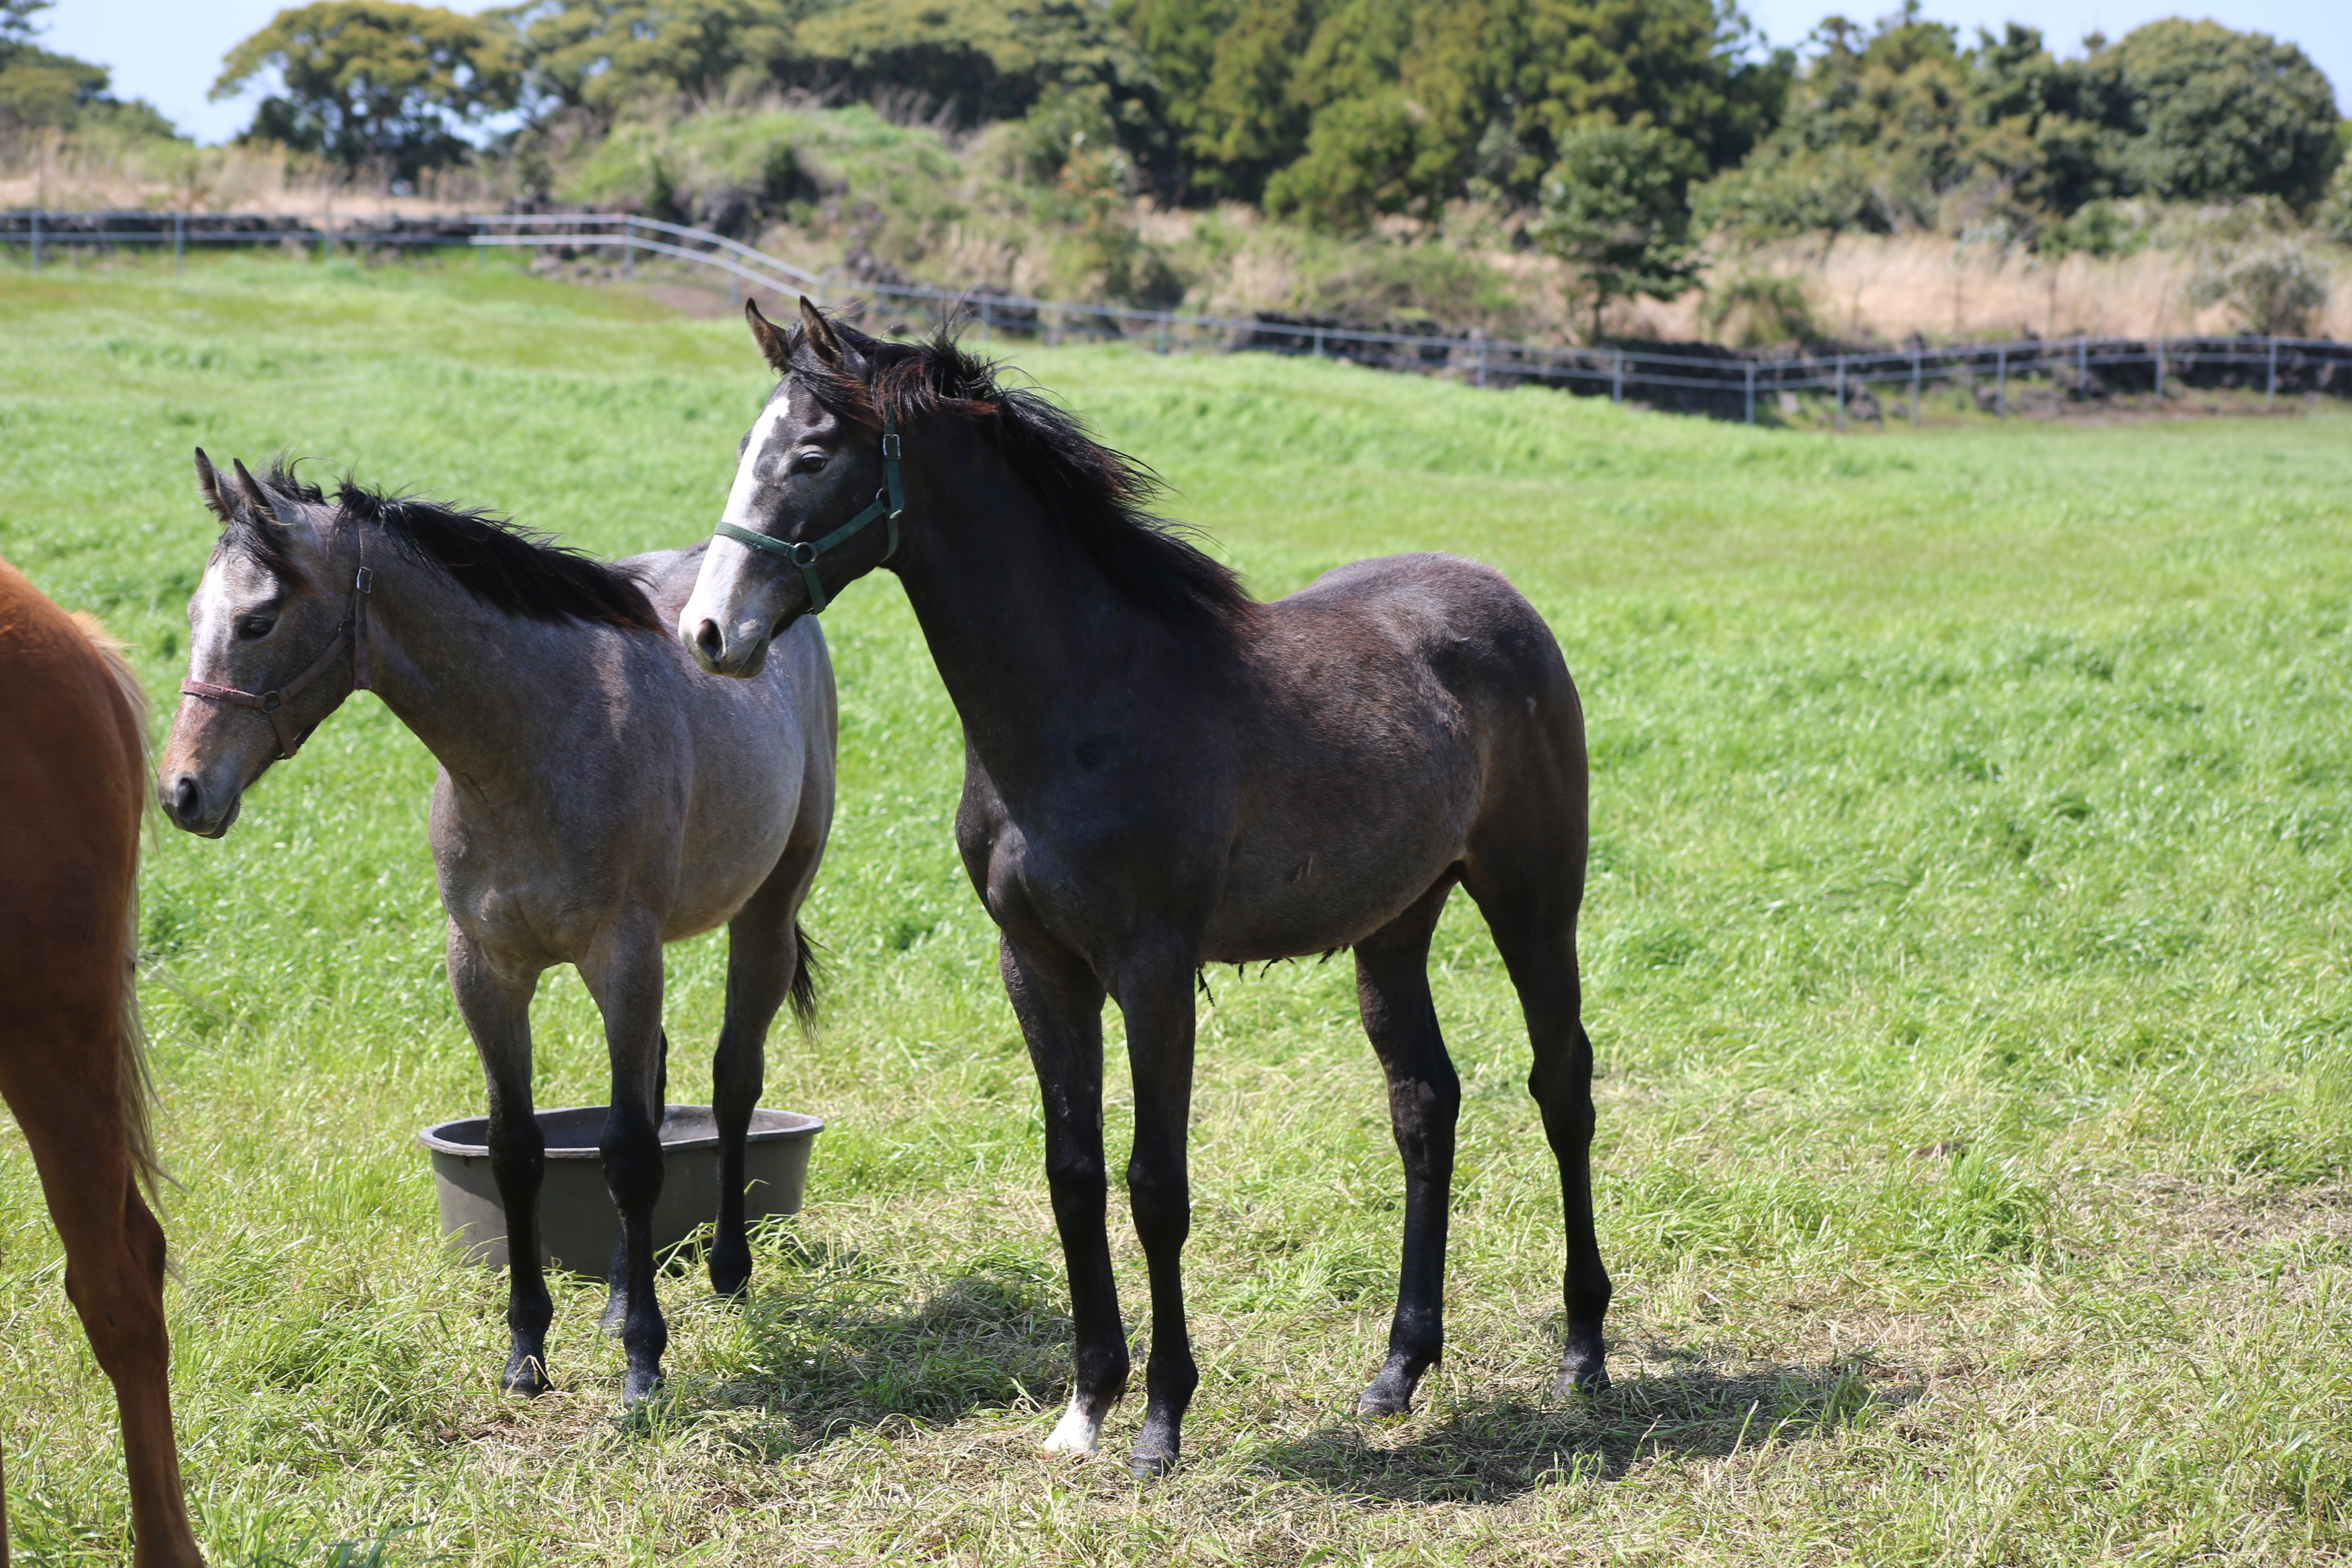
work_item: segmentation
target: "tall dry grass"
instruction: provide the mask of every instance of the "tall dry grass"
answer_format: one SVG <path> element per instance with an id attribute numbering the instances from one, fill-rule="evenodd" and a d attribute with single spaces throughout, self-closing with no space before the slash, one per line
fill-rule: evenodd
<path id="1" fill-rule="evenodd" d="M 1934 235 L 1818 237 L 1717 258 L 1705 279 L 1714 289 L 1744 273 L 1791 279 L 1803 287 L 1822 331 L 1837 339 L 1903 341 L 1916 333 L 1930 342 L 2091 335 L 2136 337 L 2238 331 L 2241 323 L 2226 301 L 2200 307 L 2191 300 L 2191 283 L 2203 259 L 2191 248 L 2151 248 L 2127 257 L 2044 258 L 2013 247 L 1960 243 Z M 1703 290 L 1665 305 L 1648 301 L 1622 310 L 1613 324 L 1627 334 L 1692 340 L 1708 335 L 1702 326 Z M 2313 319 L 2315 331 L 2336 338 L 2352 337 L 2352 257 L 2337 255 L 2332 299 Z"/>
<path id="2" fill-rule="evenodd" d="M 0 207 L 59 211 L 128 210 L 265 213 L 341 217 L 426 216 L 502 203 L 512 182 L 498 167 L 427 172 L 414 190 L 395 192 L 380 174 L 354 173 L 275 144 L 203 147 L 162 140 L 72 136 L 45 128 L 0 138 Z"/>

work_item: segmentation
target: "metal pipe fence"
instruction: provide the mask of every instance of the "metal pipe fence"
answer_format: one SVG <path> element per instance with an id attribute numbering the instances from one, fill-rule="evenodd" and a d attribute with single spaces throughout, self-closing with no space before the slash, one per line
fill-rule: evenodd
<path id="1" fill-rule="evenodd" d="M 2268 405 L 2281 394 L 2352 396 L 2352 345 L 2326 339 L 2217 335 L 2053 338 L 1931 348 L 1924 342 L 1811 354 L 1761 355 L 1695 345 L 1568 347 L 1422 331 L 1368 328 L 1268 312 L 1241 319 L 819 275 L 713 232 L 628 214 L 517 214 L 333 221 L 278 216 L 17 210 L 0 214 L 0 247 L 20 247 L 33 269 L 61 249 L 170 245 L 178 268 L 190 247 L 293 247 L 328 255 L 339 249 L 522 248 L 614 255 L 632 277 L 639 255 L 677 260 L 726 277 L 733 299 L 745 288 L 810 296 L 827 305 L 865 304 L 870 325 L 904 331 L 957 322 L 988 341 L 1000 332 L 1047 342 L 1118 341 L 1170 352 L 1259 352 L 1336 359 L 1376 368 L 1449 375 L 1488 388 L 1530 384 L 1754 424 L 1764 394 L 1767 416 L 1808 399 L 1827 403 L 1835 427 L 1902 416 L 1917 425 L 1924 401 L 1937 389 L 1999 417 L 2021 401 L 2086 403 L 2145 395 L 2159 405 L 2201 389 L 2260 390 Z"/>

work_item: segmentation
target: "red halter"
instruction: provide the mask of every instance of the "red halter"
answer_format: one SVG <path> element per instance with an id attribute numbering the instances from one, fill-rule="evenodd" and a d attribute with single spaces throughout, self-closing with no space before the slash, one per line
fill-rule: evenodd
<path id="1" fill-rule="evenodd" d="M 353 690 L 370 689 L 367 606 L 373 585 L 373 572 L 363 564 L 357 570 L 346 616 L 330 644 L 307 668 L 282 688 L 257 694 L 192 679 L 183 680 L 181 692 L 205 700 L 257 709 L 270 720 L 280 744 L 282 760 L 291 760 L 300 743 L 283 715 L 284 703 L 300 693 L 333 662 L 348 639 L 353 645 Z"/>

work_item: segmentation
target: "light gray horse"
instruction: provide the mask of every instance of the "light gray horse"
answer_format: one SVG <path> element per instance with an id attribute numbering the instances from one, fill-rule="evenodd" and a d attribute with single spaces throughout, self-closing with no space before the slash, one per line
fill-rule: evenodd
<path id="1" fill-rule="evenodd" d="M 429 837 L 446 910 L 450 983 L 488 1076 L 490 1160 L 507 1214 L 510 1262 L 509 1390 L 535 1395 L 549 1387 L 543 1353 L 552 1308 L 541 1271 L 536 1211 L 544 1143 L 533 1115 L 528 1009 L 542 971 L 572 963 L 604 1015 L 612 1071 L 611 1110 L 601 1138 L 604 1172 L 623 1223 L 604 1322 L 628 1352 L 624 1399 L 633 1405 L 653 1391 L 668 1335 L 656 1300 L 650 1217 L 663 1181 L 658 1129 L 666 1090 L 662 945 L 728 924 L 730 947 L 724 1017 L 714 1060 L 713 1104 L 721 1139 L 721 1205 L 709 1272 L 719 1292 L 740 1291 L 751 1271 L 741 1205 L 744 1132 L 762 1087 L 765 1036 L 788 996 L 805 1023 L 814 1005 L 814 975 L 797 918 L 826 845 L 834 804 L 837 711 L 829 656 L 813 619 L 782 640 L 759 679 L 709 680 L 668 634 L 700 567 L 701 546 L 610 564 L 562 550 L 485 515 L 343 486 L 332 501 L 281 468 L 258 482 L 238 463 L 230 483 L 197 451 L 198 489 L 226 527 L 190 606 L 191 670 L 157 775 L 163 809 L 181 828 L 215 838 L 226 832 L 254 779 L 297 748 L 355 687 L 373 688 L 437 759 Z"/>

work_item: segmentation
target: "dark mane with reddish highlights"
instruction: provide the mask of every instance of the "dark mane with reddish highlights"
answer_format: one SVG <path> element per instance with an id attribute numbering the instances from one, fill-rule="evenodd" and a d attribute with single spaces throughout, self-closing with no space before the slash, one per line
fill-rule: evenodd
<path id="1" fill-rule="evenodd" d="M 658 634 L 667 632 L 635 572 L 553 542 L 552 536 L 525 528 L 487 510 L 461 509 L 416 498 L 394 496 L 346 480 L 331 501 L 320 487 L 303 480 L 281 458 L 258 480 L 271 492 L 311 506 L 333 505 L 339 516 L 378 531 L 389 542 L 415 558 L 437 565 L 478 601 L 515 616 L 549 621 L 574 620 Z M 229 503 L 219 549 L 240 552 L 296 587 L 313 587 L 287 550 L 282 528 L 273 520 L 257 516 L 226 487 L 223 499 Z"/>
<path id="2" fill-rule="evenodd" d="M 1175 626 L 1218 633 L 1255 606 L 1233 570 L 1208 555 L 1187 537 L 1194 530 L 1152 513 L 1149 503 L 1164 489 L 1157 476 L 1139 462 L 1095 440 L 1080 420 L 1034 391 L 1001 384 L 995 364 L 967 353 L 944 329 L 928 342 L 877 340 L 835 319 L 832 330 L 867 363 L 869 375 L 864 380 L 825 363 L 797 326 L 790 333 L 792 372 L 830 412 L 877 429 L 885 402 L 903 426 L 925 416 L 950 416 L 969 423 L 1036 493 L 1050 519 L 1080 547 L 1125 597 Z"/>

